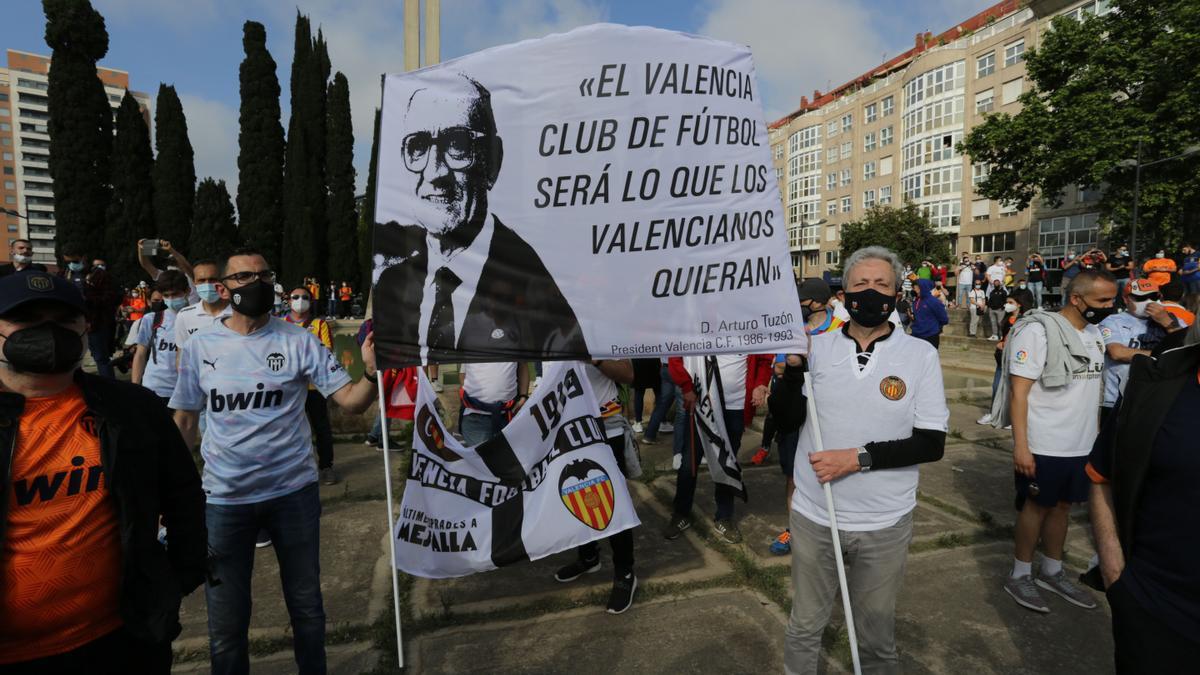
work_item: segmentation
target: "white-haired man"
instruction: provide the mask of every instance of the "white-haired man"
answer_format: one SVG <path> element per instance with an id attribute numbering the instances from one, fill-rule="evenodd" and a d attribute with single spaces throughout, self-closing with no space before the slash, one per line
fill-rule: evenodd
<path id="1" fill-rule="evenodd" d="M 801 433 L 794 473 L 795 488 L 791 503 L 793 601 L 785 647 L 785 668 L 787 673 L 816 673 L 823 634 L 838 590 L 838 579 L 823 484 L 834 482 L 840 541 L 845 560 L 857 638 L 864 671 L 883 673 L 900 672 L 894 637 L 895 602 L 902 581 L 912 532 L 919 464 L 942 458 L 949 416 L 937 351 L 929 343 L 909 336 L 888 320 L 898 297 L 903 268 L 897 256 L 886 248 L 871 246 L 854 252 L 845 263 L 845 304 L 851 320 L 840 330 L 812 336 L 807 359 L 821 435 L 817 440 L 810 422 Z M 793 355 L 777 388 L 769 400 L 770 411 L 782 431 L 798 427 L 803 410 L 801 357 Z"/>

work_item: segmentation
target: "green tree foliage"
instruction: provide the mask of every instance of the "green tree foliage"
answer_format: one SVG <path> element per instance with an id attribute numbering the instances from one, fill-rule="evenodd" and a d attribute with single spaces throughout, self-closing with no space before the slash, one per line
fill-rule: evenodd
<path id="1" fill-rule="evenodd" d="M 239 121 L 239 178 L 237 202 L 241 234 L 246 244 L 260 250 L 275 270 L 280 263 L 283 213 L 283 168 L 285 145 L 279 101 L 281 91 L 276 72 L 276 64 L 266 47 L 265 28 L 258 22 L 246 21 L 243 28 L 243 44 L 245 55 L 239 70 L 241 103 Z"/>
<path id="2" fill-rule="evenodd" d="M 196 181 L 193 149 L 188 137 L 186 118 L 180 101 L 174 87 L 160 83 L 155 112 L 155 136 L 157 153 L 153 172 L 154 212 L 159 238 L 169 241 L 176 246 L 181 246 L 189 240 Z"/>
<path id="3" fill-rule="evenodd" d="M 118 283 L 129 285 L 138 280 L 140 272 L 136 254 L 136 242 L 141 239 L 154 237 L 156 233 L 153 210 L 152 174 L 153 160 L 149 131 L 141 107 L 127 90 L 118 109 L 112 155 L 112 192 L 108 208 L 103 250 L 113 277 Z"/>
<path id="4" fill-rule="evenodd" d="M 1015 201 L 1021 209 L 1040 197 L 1057 206 L 1072 185 L 1103 188 L 1101 215 L 1113 222 L 1113 236 L 1127 238 L 1133 199 L 1134 169 L 1121 163 L 1136 157 L 1140 140 L 1144 162 L 1175 156 L 1200 140 L 1200 3 L 1117 0 L 1116 11 L 1080 22 L 1065 16 L 1056 18 L 1037 49 L 1025 52 L 1030 88 L 1020 97 L 1021 109 L 1017 114 L 995 113 L 969 134 L 960 147 L 975 163 L 989 163 L 992 172 L 978 190 L 991 199 Z M 1139 251 L 1200 235 L 1200 156 L 1161 163 L 1144 170 L 1141 181 Z"/>
<path id="5" fill-rule="evenodd" d="M 108 40 L 104 18 L 85 0 L 42 0 L 46 17 L 45 42 L 53 50 L 48 81 L 50 153 L 49 164 L 55 196 L 57 254 L 61 254 L 63 247 L 76 247 L 98 252 L 104 244 L 106 210 L 109 202 L 113 122 L 109 101 L 96 71 L 96 62 L 107 54 Z"/>
<path id="6" fill-rule="evenodd" d="M 863 247 L 873 245 L 883 246 L 897 253 L 903 261 L 916 265 L 925 259 L 937 264 L 952 262 L 951 248 L 955 234 L 938 232 L 916 205 L 907 203 L 902 207 L 877 206 L 869 209 L 862 220 L 849 223 L 843 226 L 841 236 L 841 260 L 845 260 L 855 251 Z"/>
<path id="7" fill-rule="evenodd" d="M 327 204 L 328 224 L 328 273 L 331 280 L 356 282 L 358 278 L 358 226 L 355 208 L 355 170 L 353 166 L 353 135 L 348 82 L 343 73 L 337 72 L 329 86 L 327 108 L 327 139 L 326 176 L 329 191 Z"/>
<path id="8" fill-rule="evenodd" d="M 285 158 L 283 199 L 284 223 L 281 272 L 288 283 L 297 282 L 307 276 L 326 279 L 326 237 L 327 233 L 325 165 L 326 87 L 331 69 L 326 46 L 322 33 L 312 39 L 309 18 L 298 14 L 296 23 L 295 46 L 291 80 L 291 109 Z"/>
<path id="9" fill-rule="evenodd" d="M 374 219 L 376 199 L 376 166 L 378 158 L 378 148 L 381 113 L 379 108 L 375 108 L 373 131 L 373 136 L 365 197 L 361 209 L 358 214 L 358 236 L 359 260 L 361 279 L 360 283 L 363 290 L 371 287 L 373 265 L 372 258 Z"/>
<path id="10" fill-rule="evenodd" d="M 217 181 L 210 177 L 202 180 L 196 188 L 193 219 L 187 252 L 192 259 L 217 258 L 227 254 L 242 244 L 239 230 L 235 222 L 233 205 L 224 180 Z"/>

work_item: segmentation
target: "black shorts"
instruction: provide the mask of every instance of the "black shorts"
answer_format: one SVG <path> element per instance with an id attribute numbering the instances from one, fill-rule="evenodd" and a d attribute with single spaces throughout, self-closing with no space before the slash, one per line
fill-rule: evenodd
<path id="1" fill-rule="evenodd" d="M 1071 457 L 1056 457 L 1035 454 L 1035 476 L 1032 480 L 1019 473 L 1014 474 L 1016 493 L 1016 510 L 1021 511 L 1027 498 L 1032 498 L 1035 503 L 1043 507 L 1053 507 L 1060 503 L 1083 503 L 1087 501 L 1090 488 L 1090 482 L 1086 474 L 1087 456 Z M 1036 486 L 1036 490 L 1031 490 L 1031 486 Z"/>
<path id="2" fill-rule="evenodd" d="M 785 477 L 791 479 L 794 475 L 794 467 L 800 431 L 796 430 L 786 434 L 780 434 L 778 438 L 778 444 L 780 455 L 779 459 L 781 471 Z"/>

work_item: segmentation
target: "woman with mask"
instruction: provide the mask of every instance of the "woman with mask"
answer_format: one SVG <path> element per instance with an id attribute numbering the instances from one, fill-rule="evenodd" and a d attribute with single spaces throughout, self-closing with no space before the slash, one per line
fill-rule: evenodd
<path id="1" fill-rule="evenodd" d="M 306 415 L 313 430 L 318 460 L 319 477 L 322 484 L 329 485 L 336 484 L 339 480 L 333 468 L 333 444 L 332 431 L 326 398 L 310 383 L 305 404 Z M 296 286 L 287 297 L 288 303 L 288 311 L 283 317 L 287 322 L 300 325 L 308 330 L 332 353 L 333 349 L 332 334 L 328 323 L 323 319 L 315 316 L 314 300 L 306 286 Z"/>

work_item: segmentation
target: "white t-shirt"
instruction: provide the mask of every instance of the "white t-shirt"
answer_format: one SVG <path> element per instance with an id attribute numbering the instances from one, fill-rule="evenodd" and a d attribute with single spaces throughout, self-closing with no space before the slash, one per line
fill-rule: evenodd
<path id="1" fill-rule="evenodd" d="M 989 283 L 999 280 L 1003 283 L 1008 272 L 1006 266 L 1002 264 L 994 264 L 987 268 L 987 275 Z"/>
<path id="2" fill-rule="evenodd" d="M 973 288 L 968 294 L 968 299 L 973 306 L 984 306 L 986 310 L 985 302 L 986 304 L 987 295 L 985 290 L 981 288 Z"/>
<path id="3" fill-rule="evenodd" d="M 617 384 L 597 367 L 588 362 L 581 362 L 596 399 L 600 407 L 599 414 L 606 413 L 606 405 L 615 405 L 619 397 L 619 390 Z M 605 424 L 606 430 L 606 437 L 611 438 L 623 435 L 623 429 L 618 426 Z M 621 414 L 618 412 L 611 418 Z"/>
<path id="4" fill-rule="evenodd" d="M 1106 348 L 1111 344 L 1117 344 L 1134 349 L 1140 349 L 1142 340 L 1148 325 L 1147 319 L 1140 318 L 1128 312 L 1110 315 L 1099 324 L 1100 334 Z M 1131 363 L 1115 361 L 1108 357 L 1106 351 L 1105 360 L 1104 383 L 1102 405 L 1106 407 L 1112 407 L 1123 392 Z"/>
<path id="5" fill-rule="evenodd" d="M 822 441 L 820 449 L 860 448 L 868 443 L 910 438 L 914 428 L 947 432 L 949 416 L 938 353 L 928 342 L 912 337 L 896 327 L 889 337 L 876 343 L 867 366 L 859 368 L 856 342 L 840 330 L 812 336 L 808 358 Z M 870 531 L 890 527 L 915 508 L 919 469 L 914 466 L 852 474 L 836 481 L 838 527 L 851 531 Z M 794 472 L 795 490 L 790 508 L 820 525 L 829 526 L 824 491 L 806 457 L 818 449 L 812 422 L 802 428 Z"/>
<path id="6" fill-rule="evenodd" d="M 133 346 L 137 344 L 137 337 L 140 326 L 141 318 L 140 318 L 133 321 L 130 326 L 129 332 L 125 341 L 125 346 Z"/>
<path id="7" fill-rule="evenodd" d="M 505 402 L 513 399 L 517 396 L 518 380 L 517 362 L 506 363 L 471 363 L 461 365 L 464 392 L 477 400 L 487 403 Z M 488 414 L 484 411 L 464 407 L 464 414 Z"/>
<path id="8" fill-rule="evenodd" d="M 1098 407 L 1101 401 L 1104 354 L 1100 329 L 1090 325 L 1078 332 L 1089 357 L 1090 365 L 1074 373 L 1068 385 L 1052 388 L 1045 387 L 1040 378 L 1046 362 L 1047 340 L 1044 327 L 1037 323 L 1030 323 L 1014 335 L 1010 334 L 1009 369 L 1010 374 L 1036 380 L 1029 393 L 1028 404 L 1027 439 L 1029 450 L 1036 455 L 1059 457 L 1078 457 L 1090 454 L 1098 429 Z"/>
<path id="9" fill-rule="evenodd" d="M 194 333 L 202 329 L 215 325 L 219 320 L 232 314 L 232 306 L 228 304 L 218 315 L 209 314 L 199 302 L 188 306 L 179 311 L 175 323 L 175 342 L 178 347 L 182 348 Z"/>
<path id="10" fill-rule="evenodd" d="M 974 269 L 973 265 L 968 264 L 959 266 L 957 277 L 957 286 L 968 286 L 972 285 L 974 277 Z"/>
<path id="11" fill-rule="evenodd" d="M 723 354 L 716 357 L 719 374 L 725 399 L 724 403 L 726 410 L 742 410 L 745 406 L 747 371 L 747 354 Z"/>
<path id="12" fill-rule="evenodd" d="M 141 386 L 153 391 L 157 396 L 169 398 L 173 393 L 177 379 L 176 360 L 177 347 L 175 341 L 174 323 L 177 313 L 169 309 L 164 312 L 161 324 L 156 329 L 154 325 L 156 313 L 150 312 L 136 322 L 136 328 L 132 330 L 127 343 L 145 346 L 149 351 Z"/>
<path id="13" fill-rule="evenodd" d="M 206 408 L 207 427 L 200 447 L 204 465 L 203 487 L 210 504 L 243 504 L 260 502 L 293 492 L 317 480 L 317 466 L 312 454 L 311 429 L 304 409 L 310 381 L 326 398 L 352 381 L 334 355 L 307 329 L 273 317 L 264 327 L 244 337 L 221 323 L 194 334 L 180 349 L 179 376 L 169 407 L 176 410 L 198 411 Z"/>

